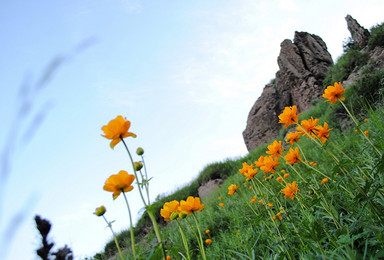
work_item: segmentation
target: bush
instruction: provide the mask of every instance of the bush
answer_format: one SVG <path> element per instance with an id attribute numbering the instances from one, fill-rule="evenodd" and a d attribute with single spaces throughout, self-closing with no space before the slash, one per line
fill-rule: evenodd
<path id="1" fill-rule="evenodd" d="M 371 34 L 370 38 L 368 42 L 368 46 L 370 50 L 374 49 L 376 46 L 380 46 L 384 47 L 384 23 L 382 23 L 371 28 Z"/>
<path id="2" fill-rule="evenodd" d="M 367 64 L 368 58 L 368 54 L 355 49 L 350 49 L 338 59 L 337 63 L 329 68 L 327 75 L 324 80 L 323 83 L 324 86 L 333 85 L 334 82 L 340 82 L 348 78 L 350 74 L 354 69 L 358 69 Z"/>

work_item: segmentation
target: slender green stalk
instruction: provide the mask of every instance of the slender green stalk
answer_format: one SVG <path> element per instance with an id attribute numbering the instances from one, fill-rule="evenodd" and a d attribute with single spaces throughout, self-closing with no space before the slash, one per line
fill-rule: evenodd
<path id="1" fill-rule="evenodd" d="M 135 242 L 133 226 L 131 213 L 128 201 L 124 192 L 122 192 L 128 209 L 130 224 L 131 243 L 132 251 L 134 260 L 135 258 L 136 260 L 136 255 Z"/>
<path id="2" fill-rule="evenodd" d="M 176 221 L 178 225 L 180 233 L 182 237 L 182 239 L 187 255 L 187 259 L 190 260 L 191 258 L 190 254 L 189 249 L 188 243 L 186 238 L 185 233 L 179 221 L 178 220 L 177 218 Z"/>
<path id="3" fill-rule="evenodd" d="M 189 221 L 188 218 L 185 218 L 185 219 L 191 230 L 195 236 L 196 240 L 197 241 L 199 246 L 200 252 L 202 252 L 202 248 L 203 246 L 202 242 L 197 234 L 195 230 Z M 205 260 L 206 260 L 205 255 L 205 251 L 204 253 L 204 257 L 202 253 L 202 258 Z M 199 235 L 201 236 L 201 232 Z"/>
<path id="4" fill-rule="evenodd" d="M 143 196 L 140 186 L 139 180 L 137 176 L 137 174 L 135 168 L 133 159 L 127 145 L 126 144 L 123 138 L 121 138 L 122 142 L 123 143 L 130 158 L 132 166 L 136 180 L 139 192 L 142 200 L 145 206 L 147 206 L 147 204 Z"/>
<path id="5" fill-rule="evenodd" d="M 201 254 L 203 259 L 206 260 L 205 250 L 204 248 L 204 244 L 201 233 L 199 225 L 198 220 L 194 212 L 193 211 L 192 215 L 194 219 L 195 223 L 196 226 L 198 231 L 200 242 L 200 248 Z"/>
<path id="6" fill-rule="evenodd" d="M 121 138 L 122 141 L 124 145 L 129 156 L 136 179 L 139 192 L 142 200 L 147 210 L 148 215 L 150 218 L 156 235 L 158 242 L 160 245 L 162 250 L 163 258 L 164 259 L 166 259 L 166 255 L 164 247 L 164 244 L 162 239 L 160 230 L 155 217 L 152 211 L 151 210 L 151 205 L 149 199 L 149 192 L 147 186 L 146 187 L 147 192 L 148 202 L 146 202 L 143 196 L 139 181 L 137 177 L 137 173 L 135 169 L 134 162 L 130 152 L 123 138 Z"/>
<path id="7" fill-rule="evenodd" d="M 114 240 L 119 253 L 121 259 L 124 260 L 125 260 L 124 256 L 123 255 L 117 239 L 116 235 L 113 230 L 112 227 L 111 223 L 107 221 L 107 220 L 103 214 L 102 218 L 103 217 L 107 224 L 107 225 L 110 229 L 113 235 Z"/>
<path id="8" fill-rule="evenodd" d="M 359 124 L 356 119 L 349 110 L 346 106 L 344 102 L 341 99 L 340 102 L 343 106 L 344 108 L 347 112 L 356 125 L 358 129 L 360 132 L 364 137 L 370 144 L 378 154 L 381 158 L 382 154 L 381 151 L 376 147 L 367 135 L 365 135 L 361 128 L 360 129 Z"/>

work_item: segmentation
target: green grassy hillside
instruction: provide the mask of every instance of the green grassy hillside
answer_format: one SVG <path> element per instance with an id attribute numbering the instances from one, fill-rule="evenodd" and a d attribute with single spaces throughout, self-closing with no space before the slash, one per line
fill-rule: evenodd
<path id="1" fill-rule="evenodd" d="M 319 142 L 319 137 L 315 137 L 316 129 L 309 133 L 303 132 L 299 141 L 289 145 L 286 141 L 286 133 L 300 126 L 291 124 L 287 129 L 282 126 L 279 137 L 275 139 L 282 142 L 282 147 L 270 146 L 274 140 L 267 144 L 259 147 L 242 158 L 214 163 L 206 166 L 194 181 L 172 194 L 158 197 L 153 207 L 156 219 L 160 226 L 166 252 L 172 259 L 181 259 L 187 257 L 186 242 L 191 259 L 203 259 L 194 218 L 190 215 L 186 217 L 177 215 L 175 220 L 165 221 L 160 212 L 166 202 L 186 200 L 188 196 L 198 197 L 197 188 L 211 179 L 224 178 L 224 184 L 208 198 L 203 198 L 204 209 L 194 213 L 198 221 L 198 225 L 202 232 L 202 242 L 209 238 L 212 242 L 203 244 L 207 259 L 384 259 L 384 159 L 382 155 L 384 151 L 384 70 L 371 64 L 367 54 L 349 43 L 344 54 L 330 70 L 324 82 L 324 87 L 346 79 L 350 73 L 360 68 L 362 72 L 360 78 L 343 93 L 345 100 L 331 104 L 323 99 L 313 101 L 313 108 L 299 116 L 299 124 L 311 123 L 308 119 L 320 120 L 314 125 L 323 127 L 326 122 L 330 133 L 325 132 L 323 142 Z M 161 259 L 158 253 L 157 240 L 148 215 L 144 213 L 134 228 L 138 259 Z M 372 50 L 377 46 L 383 46 L 384 25 L 382 24 L 371 29 L 372 35 L 368 48 Z M 116 236 L 126 258 L 132 259 L 130 234 L 129 230 Z M 93 259 L 119 259 L 113 239 L 105 247 L 105 251 L 95 255 Z M 275 152 L 278 164 L 267 169 L 266 164 L 256 168 L 256 162 L 261 162 L 260 156 L 267 157 Z M 287 154 L 298 147 L 299 159 L 292 164 L 291 158 Z M 228 194 L 228 187 L 233 184 L 239 186 L 232 196 Z M 240 168 L 243 172 L 258 171 L 255 175 L 247 179 L 245 174 L 240 174 Z M 184 244 L 178 223 L 186 233 Z"/>

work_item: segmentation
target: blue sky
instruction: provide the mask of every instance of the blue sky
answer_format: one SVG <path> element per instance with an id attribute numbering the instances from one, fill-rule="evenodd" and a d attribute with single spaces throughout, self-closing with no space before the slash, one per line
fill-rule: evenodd
<path id="1" fill-rule="evenodd" d="M 122 115 L 132 122 L 131 130 L 139 137 L 126 141 L 133 152 L 138 146 L 144 147 L 149 175 L 153 177 L 150 186 L 152 200 L 159 194 L 167 194 L 189 182 L 209 163 L 247 154 L 242 135 L 249 111 L 264 87 L 274 76 L 278 69 L 277 62 L 281 42 L 285 39 L 292 39 L 295 31 L 306 31 L 320 36 L 325 41 L 334 60 L 342 53 L 342 43 L 349 35 L 344 17 L 349 13 L 363 26 L 368 28 L 383 21 L 384 2 L 378 0 L 358 1 L 310 1 L 304 0 L 242 1 L 144 1 L 140 0 L 20 1 L 3 0 L 0 4 L 0 29 L 2 58 L 0 62 L 1 81 L 0 116 L 2 123 L 0 130 L 0 144 L 3 164 L 4 160 L 3 148 L 9 145 L 8 155 L 11 168 L 7 179 L 1 178 L 0 245 L 0 259 L 35 259 L 34 250 L 40 245 L 33 221 L 34 214 L 39 214 L 53 223 L 51 237 L 59 247 L 66 244 L 72 248 L 77 258 L 91 256 L 102 249 L 111 236 L 102 219 L 95 217 L 92 213 L 97 206 L 106 205 L 108 220 L 116 220 L 114 227 L 117 232 L 130 225 L 122 197 L 113 202 L 111 194 L 102 190 L 105 180 L 111 175 L 123 170 L 131 171 L 129 160 L 120 144 L 113 150 L 109 148 L 109 141 L 101 137 L 101 127 L 118 115 Z M 24 214 L 20 225 L 12 228 L 13 240 L 7 245 L 4 235 L 12 219 L 21 209 Z M 133 190 L 128 195 L 135 217 L 142 206 L 137 191 Z M 43 73 L 53 60 L 59 61 L 58 66 L 46 84 L 40 84 Z M 34 119 L 44 114 L 44 119 L 38 127 L 32 129 Z M 26 103 L 30 105 L 24 114 L 19 113 L 21 106 Z"/>

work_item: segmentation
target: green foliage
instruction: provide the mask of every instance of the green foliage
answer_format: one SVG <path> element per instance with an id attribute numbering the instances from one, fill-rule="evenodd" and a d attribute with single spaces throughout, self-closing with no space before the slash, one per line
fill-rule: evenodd
<path id="1" fill-rule="evenodd" d="M 371 34 L 370 38 L 368 42 L 368 46 L 370 50 L 374 49 L 376 46 L 380 46 L 384 47 L 384 23 L 381 23 L 371 28 Z"/>
<path id="2" fill-rule="evenodd" d="M 326 76 L 323 82 L 323 86 L 333 85 L 334 82 L 339 82 L 345 80 L 354 69 L 358 69 L 367 64 L 368 58 L 368 54 L 360 51 L 356 49 L 350 49 L 340 57 L 337 61 L 337 63 L 330 67 Z"/>

